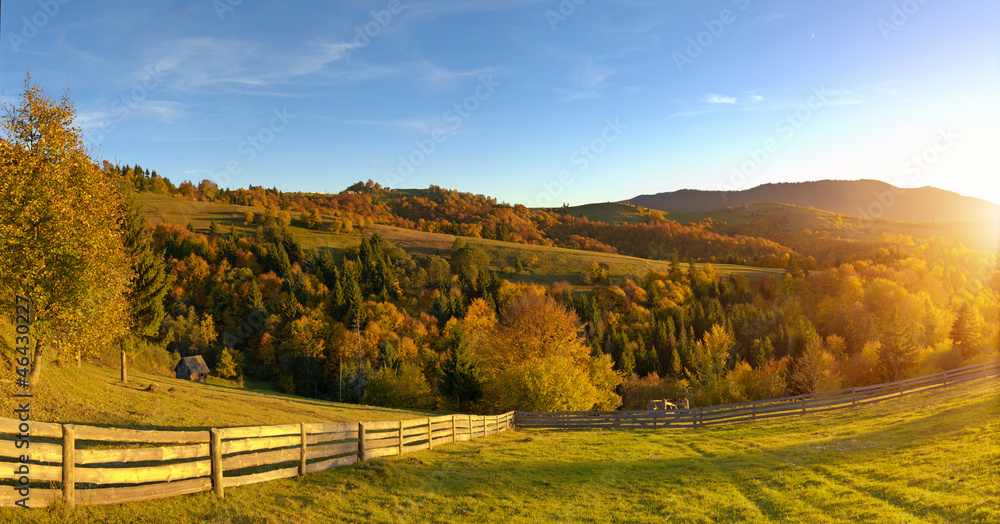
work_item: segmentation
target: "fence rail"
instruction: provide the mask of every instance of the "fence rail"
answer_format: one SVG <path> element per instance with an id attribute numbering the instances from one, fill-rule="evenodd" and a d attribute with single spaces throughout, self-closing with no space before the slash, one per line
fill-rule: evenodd
<path id="1" fill-rule="evenodd" d="M 218 428 L 196 431 L 141 430 L 47 423 L 30 421 L 26 429 L 19 420 L 0 418 L 0 465 L 6 485 L 0 485 L 0 507 L 46 507 L 61 499 L 68 505 L 102 505 L 148 500 L 213 490 L 220 499 L 228 488 L 322 471 L 384 456 L 396 455 L 486 436 L 509 429 L 513 426 L 514 412 L 494 416 L 452 415 L 394 421 L 343 423 L 307 423 L 264 426 Z M 18 434 L 30 434 L 30 447 L 17 448 Z"/>
<path id="2" fill-rule="evenodd" d="M 515 412 L 515 425 L 519 428 L 560 429 L 691 428 L 769 419 L 811 413 L 817 413 L 859 406 L 915 393 L 928 391 L 986 377 L 1000 376 L 1000 358 L 987 362 L 970 365 L 934 374 L 889 383 L 772 399 L 699 408 L 673 410 L 544 412 Z"/>

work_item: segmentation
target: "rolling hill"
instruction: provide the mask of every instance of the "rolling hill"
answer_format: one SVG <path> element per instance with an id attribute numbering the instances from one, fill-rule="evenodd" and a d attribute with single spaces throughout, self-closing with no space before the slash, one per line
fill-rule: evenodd
<path id="1" fill-rule="evenodd" d="M 554 247 L 523 244 L 476 238 L 464 238 L 471 244 L 482 248 L 491 257 L 491 266 L 502 277 L 517 282 L 529 282 L 547 285 L 564 280 L 581 289 L 586 289 L 579 274 L 595 262 L 608 264 L 611 279 L 617 282 L 627 276 L 644 274 L 652 269 L 668 272 L 671 263 L 621 255 Z M 339 260 L 345 248 L 359 245 L 362 237 L 376 233 L 411 254 L 450 256 L 450 249 L 457 236 L 448 234 L 432 233 L 378 224 L 365 226 L 351 233 L 308 230 L 293 224 L 292 229 L 304 248 L 330 249 Z M 186 200 L 140 192 L 137 197 L 151 224 L 166 223 L 185 225 L 189 223 L 199 232 L 207 232 L 213 220 L 222 232 L 232 227 L 249 234 L 255 230 L 257 226 L 244 226 L 243 215 L 247 210 L 263 214 L 264 208 Z M 725 264 L 713 264 L 721 274 L 742 274 L 751 278 L 767 275 L 783 275 L 782 269 Z M 538 260 L 531 268 L 523 272 L 514 272 L 515 259 L 525 261 L 533 258 Z"/>
<path id="2" fill-rule="evenodd" d="M 842 214 L 874 219 L 882 218 L 894 221 L 916 222 L 975 221 L 1000 221 L 1000 206 L 987 201 L 931 187 L 901 189 L 881 181 L 871 180 L 823 180 L 810 182 L 766 184 L 742 191 L 712 191 L 685 189 L 677 191 L 636 196 L 627 202 L 637 205 L 668 212 L 706 212 L 730 207 L 749 206 L 758 203 L 773 202 L 800 205 Z"/>
<path id="3" fill-rule="evenodd" d="M 969 248 L 992 252 L 1000 252 L 1000 221 L 903 222 L 888 220 L 866 220 L 859 217 L 803 206 L 771 202 L 727 209 L 718 209 L 707 211 L 662 211 L 622 202 L 607 202 L 564 208 L 566 213 L 596 221 L 633 224 L 646 222 L 650 217 L 661 217 L 684 224 L 692 224 L 708 220 L 736 225 L 745 224 L 762 219 L 767 219 L 776 224 L 781 231 L 792 233 L 806 231 L 827 231 L 840 238 L 867 241 L 877 241 L 883 234 L 896 235 L 908 235 L 919 238 L 943 237 L 958 240 Z"/>

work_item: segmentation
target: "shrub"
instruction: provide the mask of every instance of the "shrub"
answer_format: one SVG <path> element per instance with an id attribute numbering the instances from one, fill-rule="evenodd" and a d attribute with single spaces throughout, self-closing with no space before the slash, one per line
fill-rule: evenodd
<path id="1" fill-rule="evenodd" d="M 366 401 L 371 404 L 380 406 L 417 409 L 428 409 L 434 407 L 434 399 L 431 389 L 419 367 L 404 361 L 397 370 L 390 367 L 384 367 L 372 376 L 367 385 Z"/>

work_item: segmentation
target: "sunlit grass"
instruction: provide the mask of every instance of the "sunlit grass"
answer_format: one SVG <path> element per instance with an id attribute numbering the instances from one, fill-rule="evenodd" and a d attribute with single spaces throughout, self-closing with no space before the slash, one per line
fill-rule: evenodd
<path id="1" fill-rule="evenodd" d="M 335 403 L 283 394 L 272 391 L 241 389 L 229 382 L 210 379 L 209 385 L 131 371 L 128 384 L 120 383 L 119 371 L 84 363 L 79 369 L 73 364 L 50 364 L 43 372 L 43 382 L 32 389 L 31 414 L 33 420 L 66 423 L 108 425 L 123 427 L 213 427 L 335 421 L 394 420 L 427 416 L 425 412 Z M 0 377 L 0 409 L 5 417 L 12 417 L 16 399 L 10 395 L 15 391 L 12 370 Z M 148 390 L 150 384 L 157 384 L 152 391 Z"/>
<path id="2" fill-rule="evenodd" d="M 295 478 L 227 490 L 223 501 L 208 493 L 119 506 L 23 512 L 2 511 L 0 519 L 15 522 L 153 522 L 549 522 L 987 522 L 1000 522 L 998 463 L 1000 459 L 1000 381 L 990 379 L 856 409 L 762 423 L 692 430 L 600 431 L 518 430 L 472 441 Z"/>

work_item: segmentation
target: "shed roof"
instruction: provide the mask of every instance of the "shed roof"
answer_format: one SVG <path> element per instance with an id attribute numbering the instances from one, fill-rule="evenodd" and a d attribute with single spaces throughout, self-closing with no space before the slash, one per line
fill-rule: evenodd
<path id="1" fill-rule="evenodd" d="M 178 367 L 183 364 L 192 374 L 197 373 L 209 373 L 210 371 L 202 356 L 200 355 L 194 355 L 196 356 L 183 357 L 178 365 Z"/>

